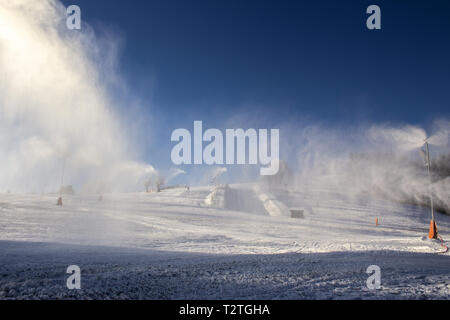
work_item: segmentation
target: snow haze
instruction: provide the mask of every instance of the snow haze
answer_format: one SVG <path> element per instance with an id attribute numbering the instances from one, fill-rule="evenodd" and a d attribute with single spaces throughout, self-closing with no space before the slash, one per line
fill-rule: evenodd
<path id="1" fill-rule="evenodd" d="M 64 180 L 81 188 L 97 189 L 99 185 L 107 184 L 111 190 L 131 191 L 142 187 L 136 183 L 144 173 L 153 170 L 151 166 L 137 160 L 135 144 L 127 135 L 128 127 L 121 119 L 116 103 L 106 84 L 121 82 L 115 71 L 116 59 L 114 41 L 98 39 L 88 25 L 84 25 L 81 31 L 68 30 L 65 21 L 65 8 L 57 1 L 0 0 L 0 114 L 0 166 L 9 169 L 0 171 L 0 190 L 16 192 L 49 192 L 58 190 L 63 166 L 65 173 Z"/>

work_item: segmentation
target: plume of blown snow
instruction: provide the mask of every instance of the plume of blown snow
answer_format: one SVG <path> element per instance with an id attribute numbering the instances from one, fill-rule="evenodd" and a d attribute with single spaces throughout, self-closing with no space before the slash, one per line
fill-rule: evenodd
<path id="1" fill-rule="evenodd" d="M 169 171 L 168 177 L 167 178 L 167 182 L 169 182 L 171 181 L 180 175 L 185 174 L 187 173 L 183 170 L 178 168 L 171 168 Z"/>
<path id="2" fill-rule="evenodd" d="M 429 200 L 429 182 L 426 169 L 419 152 L 427 138 L 427 134 L 423 128 L 409 125 L 401 126 L 374 125 L 369 127 L 349 128 L 344 130 L 325 128 L 312 125 L 293 135 L 297 138 L 296 145 L 298 151 L 296 161 L 298 172 L 295 176 L 294 187 L 299 189 L 304 188 L 318 190 L 337 190 L 350 198 L 368 194 L 377 197 L 387 198 L 400 203 L 417 203 L 426 204 Z M 439 152 L 443 154 L 448 154 L 449 150 L 448 140 L 449 122 L 441 121 L 434 126 L 435 132 L 431 133 L 428 139 L 432 156 L 437 156 Z M 436 202 L 446 210 L 450 210 L 450 201 L 448 194 L 450 179 L 443 177 L 434 177 L 431 187 Z M 324 197 L 322 192 L 318 197 Z"/>
<path id="3" fill-rule="evenodd" d="M 149 165 L 136 160 L 136 148 L 125 134 L 127 128 L 120 120 L 119 109 L 105 84 L 119 78 L 114 70 L 116 58 L 113 44 L 96 37 L 88 25 L 82 24 L 82 30 L 68 30 L 65 23 L 67 9 L 57 0 L 0 0 L 0 155 L 0 168 L 0 188 L 21 192 L 44 192 L 58 190 L 62 172 L 64 167 L 64 182 L 82 187 L 100 182 L 108 184 L 112 190 L 123 191 L 139 189 L 139 177 L 153 168 Z"/>
<path id="4" fill-rule="evenodd" d="M 210 170 L 211 171 L 207 174 L 208 176 L 208 183 L 212 183 L 213 184 L 217 183 L 219 178 L 228 171 L 226 167 L 215 167 Z"/>

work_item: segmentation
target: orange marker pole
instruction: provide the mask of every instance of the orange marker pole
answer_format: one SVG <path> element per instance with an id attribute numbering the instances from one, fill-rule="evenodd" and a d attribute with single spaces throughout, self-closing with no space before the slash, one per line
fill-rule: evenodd
<path id="1" fill-rule="evenodd" d="M 428 237 L 431 239 L 436 239 L 438 238 L 438 234 L 437 227 L 435 221 L 431 220 L 430 223 L 430 227 Z"/>

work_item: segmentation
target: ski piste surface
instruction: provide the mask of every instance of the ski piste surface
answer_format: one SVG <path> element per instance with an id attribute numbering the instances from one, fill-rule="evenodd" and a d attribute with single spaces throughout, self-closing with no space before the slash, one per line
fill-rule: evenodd
<path id="1" fill-rule="evenodd" d="M 47 298 L 178 299 L 391 299 L 448 299 L 450 291 L 450 254 L 443 254 L 440 242 L 426 238 L 431 213 L 427 209 L 375 199 L 367 195 L 347 196 L 340 189 L 308 187 L 300 190 L 278 189 L 266 191 L 253 184 L 165 189 L 158 193 L 105 194 L 100 202 L 98 195 L 65 195 L 63 207 L 55 206 L 55 195 L 26 195 L 0 194 L 0 298 L 43 299 Z M 82 271 L 82 290 L 68 290 L 65 285 L 66 267 L 73 264 L 79 265 Z M 370 264 L 380 266 L 382 287 L 376 291 L 366 288 L 367 268 Z M 444 240 L 450 238 L 450 216 L 437 214 L 438 231 Z M 290 209 L 304 210 L 304 217 L 299 219 L 290 218 Z"/>

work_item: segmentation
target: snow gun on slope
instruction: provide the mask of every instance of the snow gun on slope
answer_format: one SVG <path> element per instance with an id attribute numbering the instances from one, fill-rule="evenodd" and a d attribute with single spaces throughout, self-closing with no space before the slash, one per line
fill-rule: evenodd
<path id="1" fill-rule="evenodd" d="M 431 168 L 430 155 L 428 139 L 426 139 L 425 142 L 425 153 L 424 155 L 427 168 L 427 172 L 429 180 L 429 194 L 431 211 L 431 215 L 430 226 L 428 236 L 431 239 L 440 239 L 441 241 L 441 246 L 445 249 L 443 253 L 445 253 L 448 251 L 448 247 L 445 246 L 443 240 L 440 236 L 438 232 L 436 223 L 435 218 L 434 206 L 433 201 L 433 196 L 431 188 L 432 181 L 431 176 Z"/>

